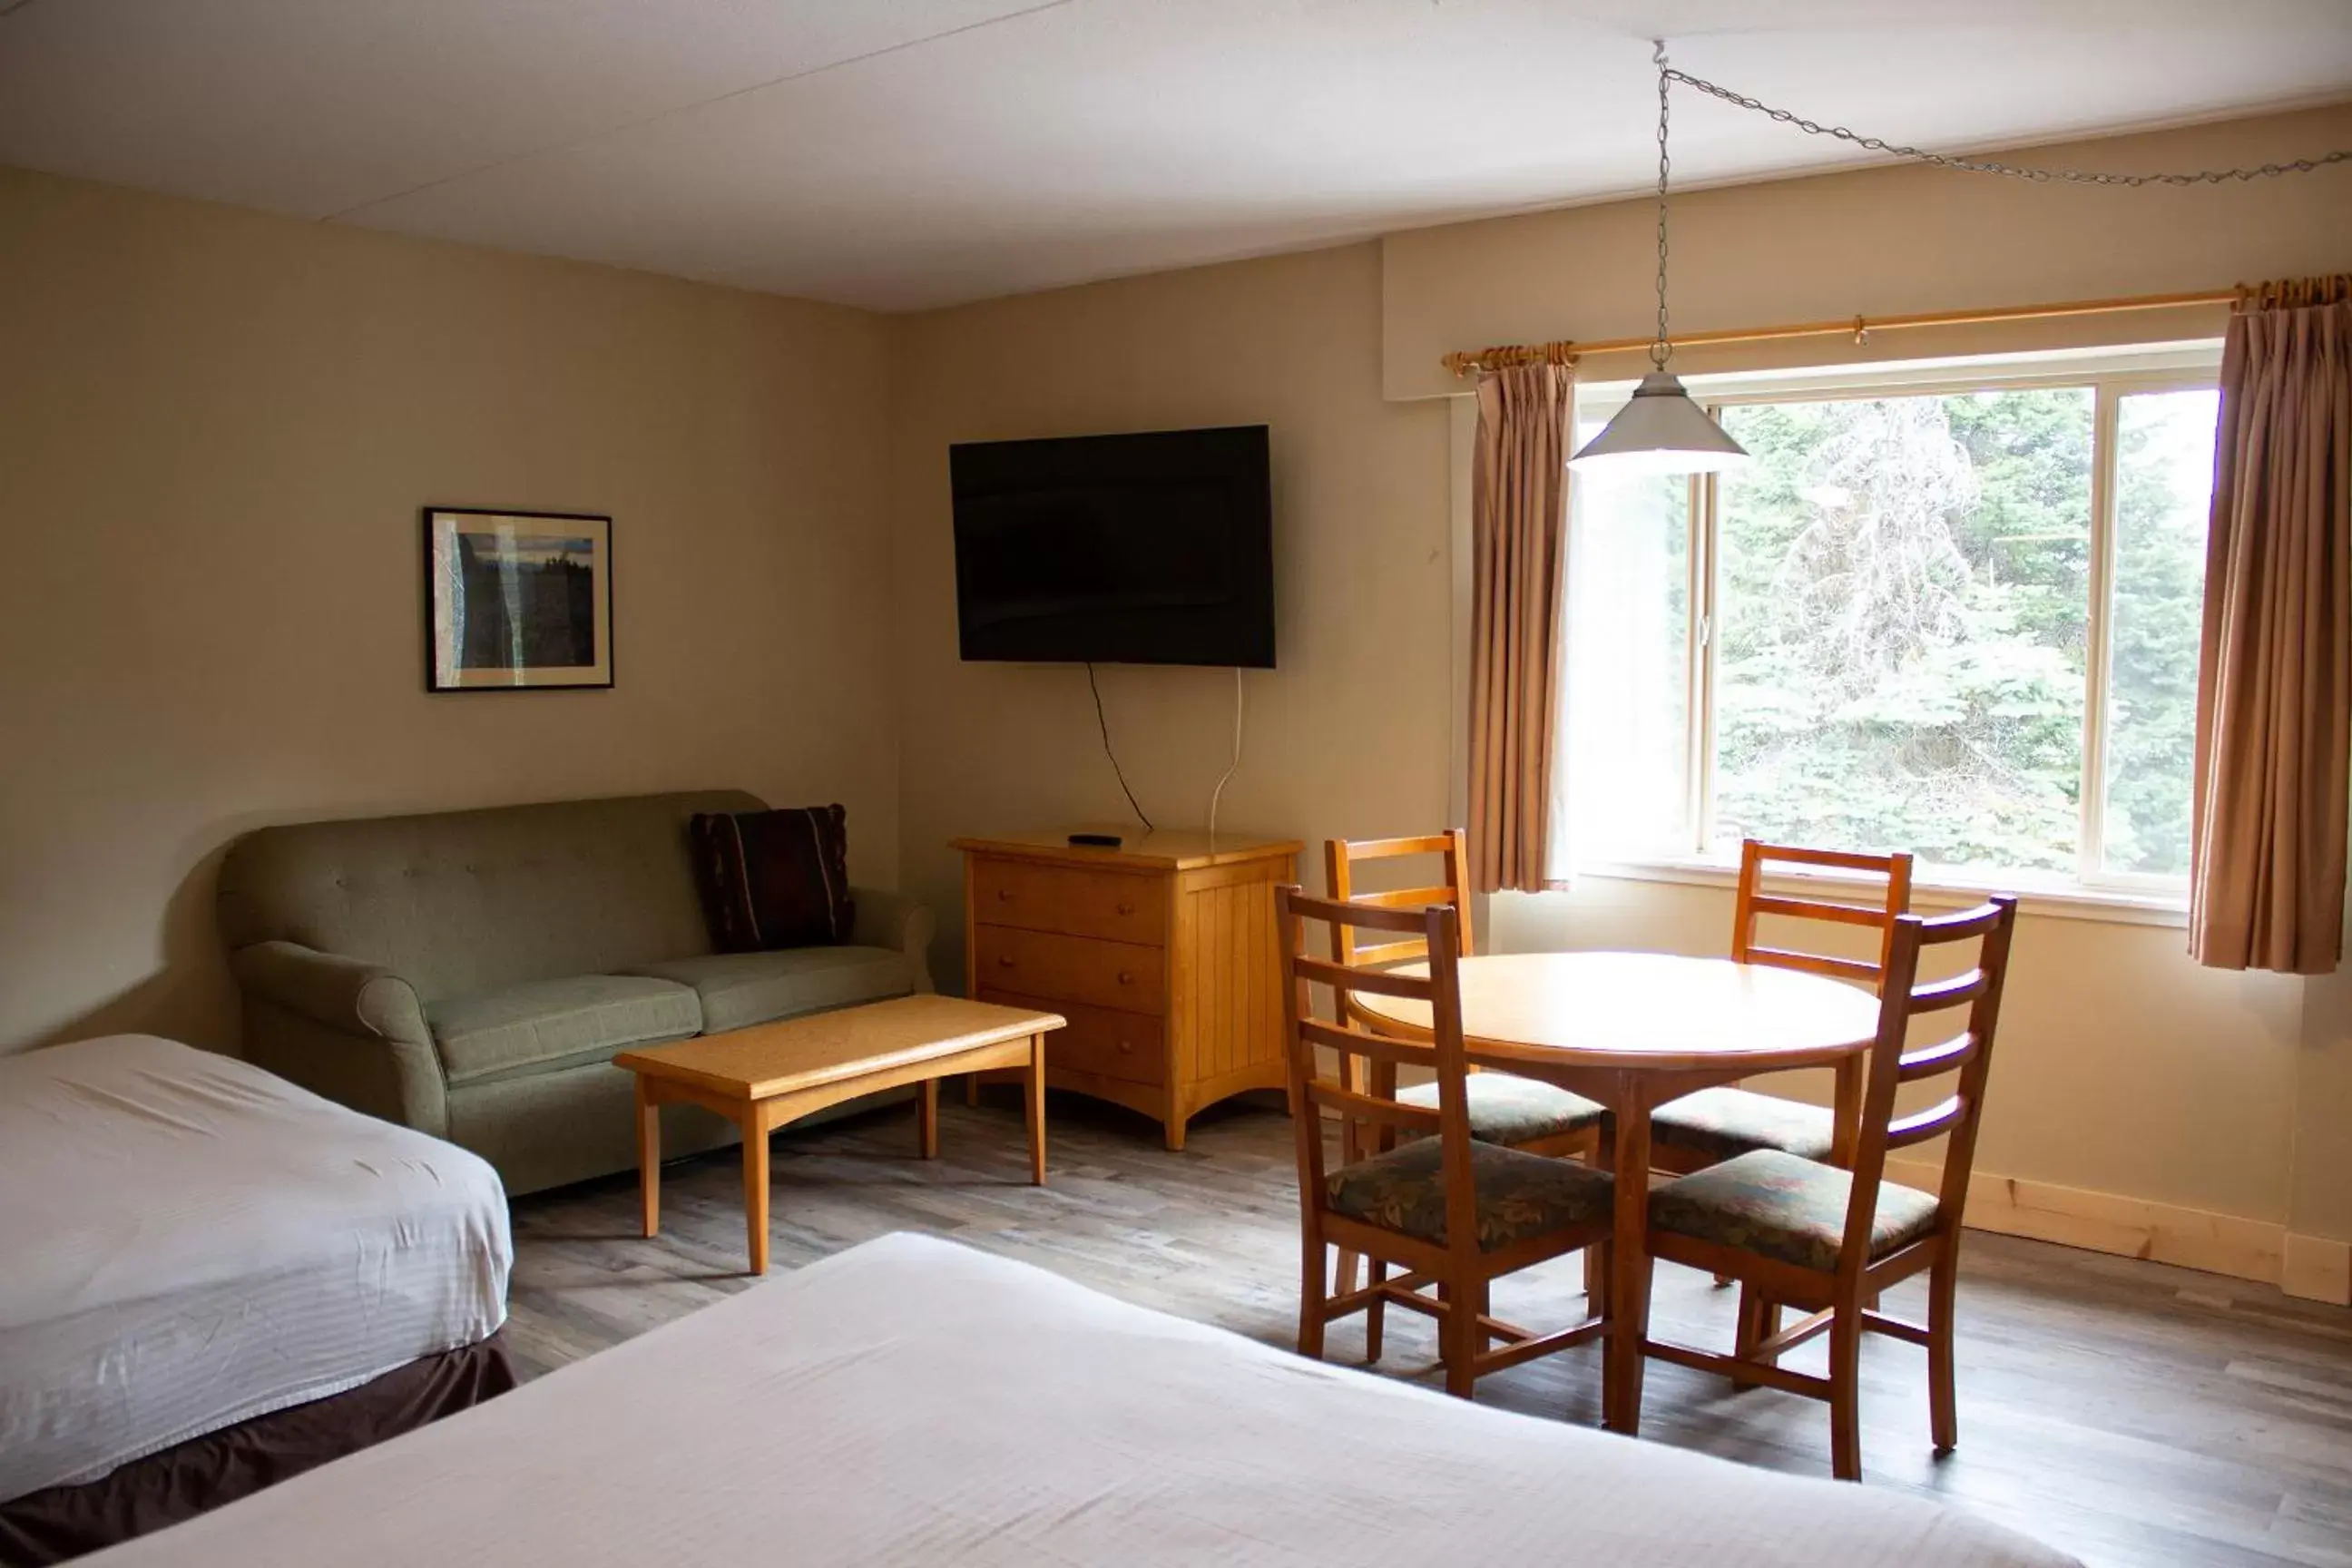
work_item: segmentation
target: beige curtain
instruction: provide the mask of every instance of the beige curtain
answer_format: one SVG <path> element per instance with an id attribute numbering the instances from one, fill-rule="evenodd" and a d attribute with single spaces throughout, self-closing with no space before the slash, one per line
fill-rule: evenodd
<path id="1" fill-rule="evenodd" d="M 1572 434 L 1573 372 L 1567 364 L 1543 363 L 1499 370 L 1482 376 L 1477 390 L 1478 421 L 1473 485 L 1474 559 L 1470 732 L 1469 847 L 1474 883 L 1478 891 L 1532 890 L 1544 887 L 1552 828 L 1550 820 L 1561 652 L 1569 445 Z"/>
<path id="2" fill-rule="evenodd" d="M 2347 863 L 2347 763 L 2352 755 L 2352 276 L 2263 286 L 2242 298 L 2228 326 L 2221 380 L 2196 731 L 2190 950 L 2202 964 L 2315 974 L 2332 972 L 2340 958 Z"/>

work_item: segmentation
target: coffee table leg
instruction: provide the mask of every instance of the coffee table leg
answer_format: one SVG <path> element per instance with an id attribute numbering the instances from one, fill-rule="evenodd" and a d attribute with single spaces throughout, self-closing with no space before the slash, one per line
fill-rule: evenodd
<path id="1" fill-rule="evenodd" d="M 745 1107 L 740 1121 L 742 1136 L 742 1169 L 750 1274 L 763 1275 L 768 1268 L 770 1171 L 768 1129 L 760 1107 L 756 1104 Z"/>
<path id="2" fill-rule="evenodd" d="M 1629 1073 L 1620 1077 L 1620 1093 L 1615 1096 L 1614 1232 L 1609 1272 L 1609 1309 L 1612 1319 L 1605 1349 L 1603 1409 L 1608 1428 L 1628 1436 L 1638 1435 L 1643 1376 L 1647 1304 L 1652 1267 L 1646 1253 L 1647 1193 L 1651 1152 L 1651 1108 L 1640 1076 Z"/>
<path id="3" fill-rule="evenodd" d="M 924 1079 L 919 1086 L 919 1145 L 920 1157 L 926 1160 L 936 1160 L 940 1154 L 939 1133 L 939 1079 Z"/>
<path id="4" fill-rule="evenodd" d="M 638 1148 L 641 1183 L 642 1236 L 651 1238 L 658 1235 L 659 1215 L 660 1123 L 658 1104 L 649 1095 L 646 1079 L 641 1076 L 635 1079 L 635 1099 L 638 1125 Z"/>
<path id="5" fill-rule="evenodd" d="M 1025 1084 L 1026 1118 L 1033 1184 L 1045 1185 L 1045 1035 L 1041 1033 L 1031 1037 L 1031 1049 Z"/>

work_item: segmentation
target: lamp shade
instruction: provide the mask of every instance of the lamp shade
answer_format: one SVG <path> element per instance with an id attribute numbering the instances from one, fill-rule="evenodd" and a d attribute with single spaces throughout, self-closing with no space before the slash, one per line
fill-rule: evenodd
<path id="1" fill-rule="evenodd" d="M 1573 468 L 1632 474 L 1665 474 L 1717 471 L 1746 464 L 1750 455 L 1690 399 L 1678 377 L 1662 370 L 1643 378 L 1624 407 L 1570 460 Z"/>

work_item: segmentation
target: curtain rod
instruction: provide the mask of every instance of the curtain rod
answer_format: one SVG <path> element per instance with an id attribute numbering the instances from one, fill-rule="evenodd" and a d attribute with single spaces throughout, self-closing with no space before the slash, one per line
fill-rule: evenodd
<path id="1" fill-rule="evenodd" d="M 2107 299 L 2034 306 L 1931 312 L 1775 326 L 1677 334 L 1671 341 L 1675 348 L 1752 342 L 1851 333 L 1861 343 L 1873 330 L 1967 325 L 2233 303 L 2246 297 L 2245 289 L 2231 289 Z M 1647 351 L 1655 340 L 1648 336 L 1583 343 L 1569 340 L 1532 344 L 1503 345 L 1445 354 L 1441 363 L 1457 378 L 1486 369 L 1545 363 L 1571 363 L 1580 356 Z"/>

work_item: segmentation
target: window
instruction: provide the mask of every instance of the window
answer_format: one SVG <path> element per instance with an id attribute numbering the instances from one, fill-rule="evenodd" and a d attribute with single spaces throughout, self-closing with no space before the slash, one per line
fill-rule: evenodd
<path id="1" fill-rule="evenodd" d="M 2213 355 L 2202 347 L 2134 364 L 2051 359 L 1695 389 L 1756 461 L 1724 476 L 1580 480 L 1570 574 L 1570 775 L 1580 860 L 1732 862 L 1742 837 L 1855 848 L 1909 849 L 1945 880 L 2178 896 L 2188 868 L 2190 762 L 2214 424 Z M 1612 415 L 1623 389 L 1592 388 L 1579 410 L 1585 437 Z"/>

